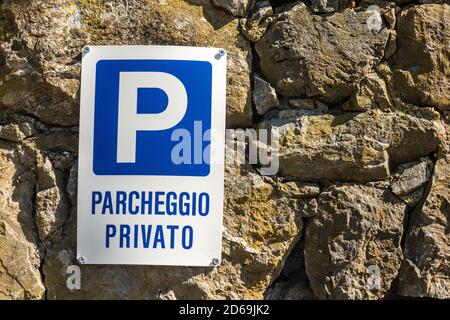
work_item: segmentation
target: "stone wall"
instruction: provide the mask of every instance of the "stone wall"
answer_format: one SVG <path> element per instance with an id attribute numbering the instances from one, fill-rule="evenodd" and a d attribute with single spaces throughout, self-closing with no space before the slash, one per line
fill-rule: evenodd
<path id="1" fill-rule="evenodd" d="M 0 8 L 0 299 L 295 299 L 382 299 L 404 297 L 450 298 L 450 8 L 449 1 L 407 0 L 308 0 L 302 1 L 198 0 L 2 0 Z M 227 165 L 225 183 L 224 241 L 222 266 L 212 268 L 129 266 L 82 266 L 82 290 L 69 290 L 66 286 L 66 267 L 76 263 L 76 185 L 81 48 L 86 44 L 99 45 L 142 44 L 210 46 L 224 47 L 229 53 L 227 100 L 227 128 L 280 128 L 280 169 L 277 176 L 262 176 L 253 165 Z M 381 275 L 376 286 L 369 286 L 374 269 Z M 378 11 L 366 10 L 371 5 L 377 5 Z"/>

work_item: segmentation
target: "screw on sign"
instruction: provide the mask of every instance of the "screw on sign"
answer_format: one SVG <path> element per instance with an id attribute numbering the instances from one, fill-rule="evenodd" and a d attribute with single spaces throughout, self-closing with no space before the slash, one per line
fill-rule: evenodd
<path id="1" fill-rule="evenodd" d="M 222 49 L 215 55 L 216 60 L 217 59 L 218 60 L 222 58 L 224 55 L 225 57 L 226 51 Z"/>

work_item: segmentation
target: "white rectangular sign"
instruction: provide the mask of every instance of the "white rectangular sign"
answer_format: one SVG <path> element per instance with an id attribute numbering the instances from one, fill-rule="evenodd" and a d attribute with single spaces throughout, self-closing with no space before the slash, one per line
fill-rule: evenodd
<path id="1" fill-rule="evenodd" d="M 125 264 L 211 266 L 220 264 L 221 254 L 223 203 L 226 78 L 226 53 L 223 49 L 206 48 L 158 46 L 91 46 L 83 48 L 81 86 L 81 97 L 79 151 L 77 257 L 81 264 Z"/>

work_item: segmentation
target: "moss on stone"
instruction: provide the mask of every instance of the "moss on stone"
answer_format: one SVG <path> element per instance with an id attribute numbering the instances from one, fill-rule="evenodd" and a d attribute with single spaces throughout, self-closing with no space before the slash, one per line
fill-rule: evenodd
<path id="1" fill-rule="evenodd" d="M 101 15 L 105 8 L 105 0 L 79 0 L 78 5 L 80 9 L 81 13 L 81 21 L 83 25 L 87 30 L 85 31 L 93 32 L 94 34 L 100 32 L 103 28 L 101 27 L 102 23 L 102 19 Z"/>

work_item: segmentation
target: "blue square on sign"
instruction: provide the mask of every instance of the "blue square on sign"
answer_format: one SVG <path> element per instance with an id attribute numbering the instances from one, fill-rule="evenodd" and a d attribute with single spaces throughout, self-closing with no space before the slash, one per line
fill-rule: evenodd
<path id="1" fill-rule="evenodd" d="M 208 141 L 206 131 L 211 129 L 212 97 L 212 65 L 206 61 L 160 60 L 99 60 L 96 66 L 93 162 L 93 170 L 96 175 L 149 175 L 172 176 L 206 176 L 210 173 Z M 172 154 L 174 147 L 178 145 L 178 149 L 182 141 L 184 148 L 180 155 L 184 159 L 181 163 L 173 161 Z M 171 89 L 170 81 L 184 88 L 184 100 L 177 96 L 179 91 Z M 190 137 L 181 141 L 180 134 L 174 135 L 178 139 L 173 139 L 174 130 L 181 130 Z M 118 108 L 127 108 L 125 113 L 130 116 L 120 122 L 122 130 L 119 130 L 119 117 L 125 115 Z M 153 78 L 153 85 L 145 86 L 142 79 L 149 75 Z M 165 113 L 170 116 L 166 122 L 154 120 Z M 194 151 L 199 149 L 201 145 L 202 157 L 194 159 Z M 158 129 L 147 129 L 148 123 L 154 123 Z M 165 111 L 170 108 L 176 111 L 171 113 Z M 178 101 L 186 101 L 188 106 L 184 105 Z M 118 145 L 121 140 L 121 147 L 118 154 Z M 133 151 L 124 154 L 123 149 Z M 123 134 L 120 139 L 118 134 Z M 199 123 L 201 128 L 199 135 Z M 122 133 L 128 131 L 128 135 Z M 160 80 L 161 86 L 157 85 Z"/>

